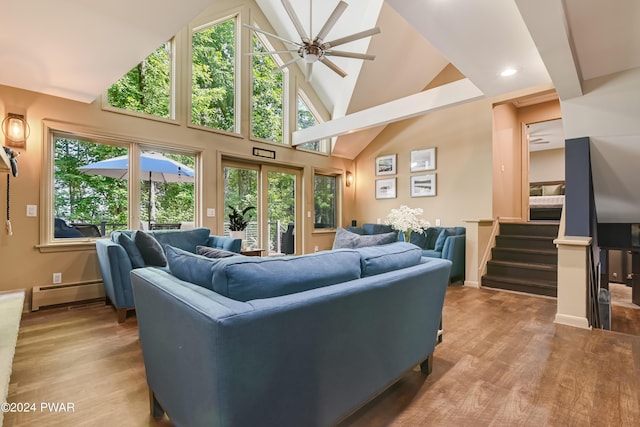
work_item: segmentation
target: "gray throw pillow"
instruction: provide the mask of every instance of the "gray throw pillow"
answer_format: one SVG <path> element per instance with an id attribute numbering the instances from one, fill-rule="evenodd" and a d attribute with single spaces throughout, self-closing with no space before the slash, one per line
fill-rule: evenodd
<path id="1" fill-rule="evenodd" d="M 454 235 L 455 235 L 455 230 L 446 228 L 443 228 L 438 237 L 434 246 L 434 250 L 438 252 L 442 252 L 445 242 L 447 237 Z"/>
<path id="2" fill-rule="evenodd" d="M 157 266 L 163 267 L 167 265 L 167 260 L 162 247 L 158 241 L 152 236 L 142 231 L 136 231 L 133 239 L 144 260 L 146 265 Z"/>
<path id="3" fill-rule="evenodd" d="M 374 246 L 392 243 L 397 241 L 398 233 L 396 232 L 368 235 L 359 235 L 348 231 L 343 228 L 338 228 L 334 240 L 333 249 L 348 248 L 352 249 L 370 246 Z"/>
<path id="4" fill-rule="evenodd" d="M 196 247 L 196 254 L 205 256 L 209 258 L 223 258 L 240 255 L 240 254 L 233 252 L 221 249 L 205 246 L 200 246 L 200 245 Z"/>

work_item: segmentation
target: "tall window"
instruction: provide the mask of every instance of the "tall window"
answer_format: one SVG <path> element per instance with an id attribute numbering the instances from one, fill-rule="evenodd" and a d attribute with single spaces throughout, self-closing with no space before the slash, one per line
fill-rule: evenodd
<path id="1" fill-rule="evenodd" d="M 315 174 L 314 179 L 314 229 L 325 228 L 336 228 L 337 224 L 337 210 L 336 206 L 337 196 L 337 176 L 321 175 Z"/>
<path id="2" fill-rule="evenodd" d="M 192 124 L 232 132 L 236 131 L 235 97 L 236 81 L 236 17 L 217 24 L 195 31 L 192 36 L 192 105 L 191 118 Z"/>
<path id="3" fill-rule="evenodd" d="M 126 228 L 128 221 L 128 193 L 127 180 L 117 177 L 126 174 L 126 170 L 87 169 L 86 166 L 111 158 L 126 157 L 128 153 L 127 148 L 107 144 L 63 134 L 54 134 L 54 179 L 53 188 L 54 238 L 98 237 L 118 228 Z"/>
<path id="4" fill-rule="evenodd" d="M 297 129 L 301 130 L 318 124 L 318 120 L 303 97 L 298 94 L 297 101 Z M 318 140 L 316 141 L 309 142 L 296 146 L 300 149 L 303 149 L 311 151 L 326 153 L 327 151 L 327 140 Z"/>
<path id="5" fill-rule="evenodd" d="M 278 65 L 267 52 L 262 41 L 254 34 L 253 39 L 254 53 L 259 53 L 253 56 L 252 103 L 252 137 L 275 142 L 283 143 L 283 72 L 276 69 Z"/>
<path id="6" fill-rule="evenodd" d="M 188 225 L 195 226 L 195 156 L 150 150 L 145 150 L 141 153 L 140 172 L 140 217 L 142 221 L 141 228 L 161 229 L 184 228 Z"/>
<path id="7" fill-rule="evenodd" d="M 172 45 L 170 41 L 165 43 L 108 89 L 107 96 L 109 105 L 118 108 L 165 118 L 172 117 L 172 94 L 171 90 L 172 84 Z"/>

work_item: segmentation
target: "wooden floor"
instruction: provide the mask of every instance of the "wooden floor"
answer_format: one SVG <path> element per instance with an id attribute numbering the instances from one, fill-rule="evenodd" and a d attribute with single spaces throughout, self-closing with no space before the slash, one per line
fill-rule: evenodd
<path id="1" fill-rule="evenodd" d="M 640 425 L 640 337 L 600 330 L 590 331 L 554 324 L 555 300 L 500 291 L 451 286 L 448 291 L 443 316 L 445 341 L 436 348 L 433 374 L 425 378 L 418 370 L 410 371 L 386 391 L 343 422 L 339 426 L 636 426 Z M 170 426 L 169 420 L 155 421 L 149 417 L 148 397 L 135 317 L 129 319 L 123 324 L 117 324 L 112 307 L 95 304 L 79 308 L 47 310 L 24 315 L 15 355 L 8 402 L 36 403 L 38 409 L 32 413 L 5 413 L 4 426 Z M 75 412 L 40 411 L 40 402 L 68 402 L 73 404 Z"/>

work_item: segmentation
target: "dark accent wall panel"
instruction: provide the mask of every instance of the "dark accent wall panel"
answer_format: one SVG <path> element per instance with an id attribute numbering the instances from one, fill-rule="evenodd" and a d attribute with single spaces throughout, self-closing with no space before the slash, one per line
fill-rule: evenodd
<path id="1" fill-rule="evenodd" d="M 566 224 L 565 233 L 566 236 L 591 236 L 590 228 L 591 224 L 592 202 L 593 196 L 591 180 L 590 149 L 590 141 L 588 137 L 576 138 L 565 140 L 565 180 L 566 184 L 565 213 Z"/>

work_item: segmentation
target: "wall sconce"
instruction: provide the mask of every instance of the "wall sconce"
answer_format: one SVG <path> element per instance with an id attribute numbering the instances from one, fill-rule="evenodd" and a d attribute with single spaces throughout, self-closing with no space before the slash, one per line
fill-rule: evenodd
<path id="1" fill-rule="evenodd" d="M 6 146 L 18 148 L 25 148 L 27 139 L 30 133 L 30 128 L 23 115 L 11 113 L 8 113 L 6 118 L 2 121 L 2 131 L 6 138 L 5 143 Z"/>
<path id="2" fill-rule="evenodd" d="M 346 174 L 345 179 L 345 183 L 346 187 L 351 187 L 351 186 L 353 182 L 353 176 L 351 172 L 347 171 Z"/>

